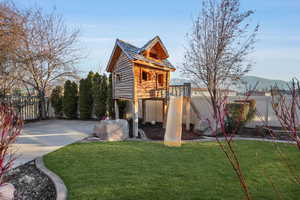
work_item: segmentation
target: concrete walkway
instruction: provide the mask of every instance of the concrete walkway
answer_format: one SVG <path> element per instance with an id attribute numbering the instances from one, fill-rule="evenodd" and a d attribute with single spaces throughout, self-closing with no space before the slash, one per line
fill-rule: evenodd
<path id="1" fill-rule="evenodd" d="M 16 144 L 14 144 L 14 149 L 17 153 L 18 157 L 14 164 L 14 168 L 15 167 L 34 159 L 37 157 L 42 156 L 48 153 L 56 150 L 62 147 L 82 139 L 87 136 L 91 133 L 95 124 L 100 122 L 92 121 L 66 120 L 46 120 L 44 121 L 34 122 L 26 124 L 25 125 L 22 133 L 17 140 Z"/>

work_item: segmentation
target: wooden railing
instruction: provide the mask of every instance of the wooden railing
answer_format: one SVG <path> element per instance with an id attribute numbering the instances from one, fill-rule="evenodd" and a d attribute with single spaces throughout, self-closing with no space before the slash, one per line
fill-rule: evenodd
<path id="1" fill-rule="evenodd" d="M 182 85 L 171 85 L 169 86 L 168 95 L 167 94 L 168 98 L 170 96 L 179 96 L 190 97 L 191 95 L 191 84 L 189 83 L 185 83 Z"/>
<path id="2" fill-rule="evenodd" d="M 182 85 L 170 85 L 168 89 L 166 91 L 165 87 L 164 89 L 156 89 L 152 91 L 151 92 L 151 96 L 157 98 L 169 98 L 171 96 L 179 96 L 190 97 L 191 95 L 191 85 L 190 83 L 186 83 Z"/>
<path id="3" fill-rule="evenodd" d="M 150 92 L 152 97 L 159 98 L 169 98 L 171 96 L 179 96 L 190 97 L 191 95 L 191 85 L 190 83 L 186 83 L 182 85 L 170 85 L 168 89 L 166 90 L 165 88 L 161 89 L 155 89 Z"/>

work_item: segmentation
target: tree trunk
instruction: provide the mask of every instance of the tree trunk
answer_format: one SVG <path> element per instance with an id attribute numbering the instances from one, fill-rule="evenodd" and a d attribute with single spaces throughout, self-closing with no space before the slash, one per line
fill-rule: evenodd
<path id="1" fill-rule="evenodd" d="M 45 96 L 45 92 L 43 91 L 39 91 L 39 97 L 38 95 L 39 99 L 39 119 L 41 120 L 46 119 L 47 115 L 46 117 L 46 105 Z"/>

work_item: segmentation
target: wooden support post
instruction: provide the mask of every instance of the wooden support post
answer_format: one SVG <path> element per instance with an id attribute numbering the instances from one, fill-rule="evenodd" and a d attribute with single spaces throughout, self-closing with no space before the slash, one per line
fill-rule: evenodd
<path id="1" fill-rule="evenodd" d="M 167 118 L 168 112 L 167 114 L 168 107 L 167 102 L 168 104 L 167 100 L 163 100 L 162 117 L 163 115 L 163 128 L 166 128 Z"/>
<path id="2" fill-rule="evenodd" d="M 114 100 L 115 116 L 115 119 L 119 119 L 119 109 L 117 99 Z"/>
<path id="3" fill-rule="evenodd" d="M 143 122 L 145 125 L 146 121 L 146 100 L 142 100 L 142 114 Z"/>
<path id="4" fill-rule="evenodd" d="M 186 119 L 186 123 L 185 121 L 186 125 L 186 130 L 189 131 L 190 131 L 191 115 L 191 111 L 190 113 L 191 107 L 191 98 L 189 97 L 184 98 L 186 99 L 185 103 Z"/>
<path id="5" fill-rule="evenodd" d="M 133 137 L 137 137 L 138 135 L 138 99 L 135 99 L 131 101 L 132 103 L 132 107 L 131 105 L 132 109 L 133 125 Z"/>

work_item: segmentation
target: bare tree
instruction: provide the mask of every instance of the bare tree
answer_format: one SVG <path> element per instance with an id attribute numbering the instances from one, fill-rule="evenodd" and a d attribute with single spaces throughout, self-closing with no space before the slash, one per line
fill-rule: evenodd
<path id="1" fill-rule="evenodd" d="M 4 96 L 8 92 L 15 87 L 18 82 L 13 76 L 19 72 L 16 66 L 16 57 L 15 53 L 17 49 L 20 45 L 20 40 L 24 33 L 22 28 L 25 20 L 25 18 L 14 5 L 13 3 L 9 2 L 1 2 L 0 5 L 0 91 Z"/>
<path id="2" fill-rule="evenodd" d="M 209 94 L 210 94 L 209 101 L 212 105 L 214 118 L 217 113 L 216 107 L 221 103 L 219 103 L 222 92 L 220 92 L 221 87 L 226 89 L 234 82 L 238 80 L 246 73 L 250 70 L 251 62 L 247 59 L 247 55 L 252 51 L 255 41 L 255 37 L 259 27 L 257 24 L 250 33 L 249 29 L 252 27 L 245 21 L 254 13 L 251 10 L 243 12 L 240 9 L 240 5 L 239 0 L 205 0 L 203 3 L 201 12 L 194 22 L 192 31 L 188 36 L 189 43 L 186 49 L 185 57 L 185 61 L 182 68 L 183 73 L 189 77 L 195 84 L 207 87 Z"/>
<path id="3" fill-rule="evenodd" d="M 50 13 L 45 13 L 41 8 L 32 8 L 23 12 L 23 15 L 26 16 L 26 23 L 24 23 L 23 29 L 25 34 L 21 39 L 21 46 L 16 53 L 18 60 L 18 68 L 22 69 L 23 74 L 15 77 L 17 79 L 35 90 L 40 99 L 40 118 L 45 118 L 45 93 L 51 85 L 54 82 L 65 77 L 76 77 L 76 71 L 75 64 L 82 58 L 77 45 L 79 30 L 70 30 L 65 23 L 62 17 L 54 11 Z"/>
<path id="4" fill-rule="evenodd" d="M 201 13 L 194 22 L 192 32 L 188 36 L 189 41 L 185 56 L 185 61 L 182 68 L 183 73 L 187 76 L 197 85 L 207 87 L 209 94 L 208 101 L 212 107 L 213 120 L 208 120 L 210 130 L 216 139 L 221 149 L 224 153 L 238 178 L 241 187 L 246 199 L 252 199 L 238 156 L 233 144 L 233 137 L 237 134 L 237 129 L 228 131 L 225 123 L 228 116 L 227 103 L 228 105 L 228 94 L 222 92 L 222 89 L 227 89 L 239 80 L 246 73 L 250 70 L 251 64 L 250 60 L 247 60 L 247 55 L 253 50 L 255 39 L 259 27 L 257 24 L 250 33 L 250 25 L 245 21 L 254 13 L 251 10 L 243 12 L 240 9 L 240 4 L 239 0 L 204 0 Z M 224 143 L 218 138 L 217 131 L 221 133 L 224 138 Z M 237 121 L 237 125 L 241 123 L 240 116 Z"/>

